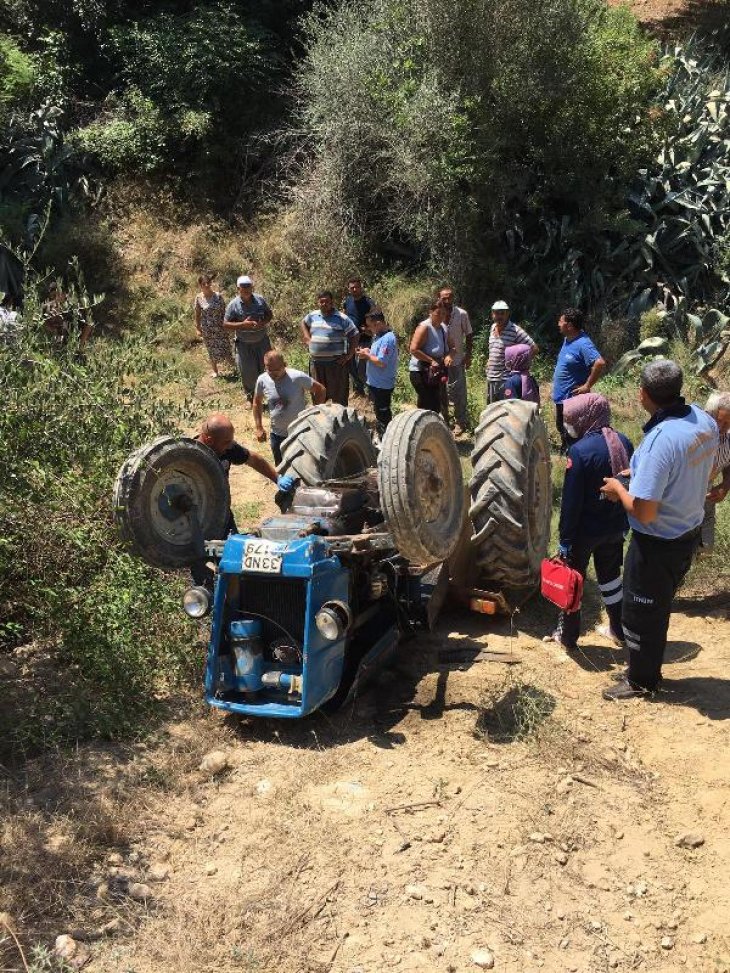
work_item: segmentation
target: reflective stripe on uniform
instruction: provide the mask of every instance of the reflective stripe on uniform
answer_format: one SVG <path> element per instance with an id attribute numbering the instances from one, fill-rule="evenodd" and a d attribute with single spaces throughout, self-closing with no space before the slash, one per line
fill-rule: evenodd
<path id="1" fill-rule="evenodd" d="M 640 650 L 640 635 L 628 629 L 624 623 L 622 627 L 624 632 L 626 646 L 631 650 L 638 651 Z"/>
<path id="2" fill-rule="evenodd" d="M 621 575 L 609 582 L 599 583 L 598 585 L 603 601 L 606 606 L 616 604 L 623 600 L 623 581 Z"/>

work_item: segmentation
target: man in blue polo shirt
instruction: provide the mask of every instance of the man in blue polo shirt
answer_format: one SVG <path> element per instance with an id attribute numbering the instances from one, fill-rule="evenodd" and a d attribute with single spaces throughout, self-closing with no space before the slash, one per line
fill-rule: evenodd
<path id="1" fill-rule="evenodd" d="M 686 405 L 681 393 L 683 375 L 678 363 L 661 358 L 644 367 L 640 381 L 640 402 L 651 418 L 644 427 L 645 437 L 631 459 L 628 490 L 617 478 L 606 478 L 603 492 L 609 500 L 621 502 L 627 513 L 632 535 L 624 565 L 622 622 L 628 653 L 628 671 L 617 685 L 604 691 L 604 699 L 623 700 L 653 692 L 659 684 L 673 597 L 688 571 L 699 540 L 709 479 L 719 440 L 718 428 L 714 420 L 697 405 Z"/>
<path id="2" fill-rule="evenodd" d="M 325 388 L 327 398 L 344 406 L 348 405 L 349 391 L 349 366 L 357 348 L 359 332 L 349 317 L 335 308 L 332 291 L 321 291 L 317 297 L 319 308 L 308 313 L 300 324 L 302 339 L 308 348 L 310 356 L 310 375 Z"/>
<path id="3" fill-rule="evenodd" d="M 552 396 L 556 410 L 556 426 L 561 438 L 561 452 L 566 452 L 573 441 L 566 432 L 563 423 L 563 402 L 572 396 L 589 392 L 606 368 L 606 363 L 590 338 L 583 329 L 584 315 L 579 309 L 569 307 L 562 312 L 558 322 L 558 329 L 564 340 L 558 355 L 553 378 Z"/>
<path id="4" fill-rule="evenodd" d="M 375 413 L 377 432 L 381 439 L 392 418 L 391 401 L 396 379 L 398 360 L 398 350 L 396 336 L 389 328 L 383 313 L 378 311 L 371 311 L 366 316 L 366 325 L 373 336 L 371 347 L 360 347 L 357 352 L 358 358 L 365 363 L 367 388 Z"/>

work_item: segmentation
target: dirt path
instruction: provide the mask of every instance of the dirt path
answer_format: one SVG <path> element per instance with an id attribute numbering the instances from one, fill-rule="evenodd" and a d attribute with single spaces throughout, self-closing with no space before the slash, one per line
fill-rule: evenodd
<path id="1" fill-rule="evenodd" d="M 730 969 L 728 722 L 730 683 L 725 676 L 730 638 L 729 621 L 686 614 L 674 615 L 665 691 L 656 702 L 603 703 L 599 693 L 618 657 L 598 636 L 585 636 L 583 650 L 575 659 L 538 640 L 551 620 L 537 602 L 515 618 L 520 628 L 510 634 L 510 622 L 460 614 L 444 616 L 437 632 L 404 645 L 397 661 L 347 711 L 294 724 L 234 721 L 211 713 L 169 724 L 156 744 L 135 750 L 125 768 L 93 749 L 80 754 L 66 773 L 96 798 L 100 787 L 126 824 L 128 841 L 94 867 L 72 923 L 88 929 L 115 918 L 122 924 L 112 937 L 90 945 L 90 970 L 129 973 L 256 971 L 362 973 L 471 970 L 477 950 L 490 951 L 495 969 L 509 971 L 694 970 L 716 973 Z M 487 645 L 507 661 L 451 664 L 443 652 L 475 652 Z M 202 755 L 213 748 L 225 751 L 230 767 L 215 778 L 197 769 Z M 118 886 L 128 880 L 148 883 L 148 901 L 134 904 Z M 676 838 L 691 831 L 697 848 L 678 847 Z"/>
<path id="2" fill-rule="evenodd" d="M 728 21 L 728 7 L 727 0 L 629 0 L 628 5 L 639 21 L 651 30 L 661 35 L 669 33 L 686 32 L 699 28 L 709 30 L 722 28 Z M 617 6 L 625 0 L 607 0 L 611 6 Z"/>

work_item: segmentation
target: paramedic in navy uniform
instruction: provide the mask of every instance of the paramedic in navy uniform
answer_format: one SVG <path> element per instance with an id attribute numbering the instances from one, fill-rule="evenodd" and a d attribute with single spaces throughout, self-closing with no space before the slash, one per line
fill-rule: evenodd
<path id="1" fill-rule="evenodd" d="M 605 478 L 619 474 L 627 467 L 634 448 L 627 437 L 612 428 L 610 407 L 606 397 L 595 393 L 585 393 L 567 399 L 564 404 L 564 422 L 573 445 L 568 449 L 559 523 L 559 555 L 585 578 L 589 562 L 593 560 L 598 585 L 608 616 L 608 626 L 598 628 L 599 633 L 620 646 L 625 642 L 621 623 L 622 609 L 622 569 L 624 536 L 627 525 L 625 511 L 617 505 L 606 502 L 601 492 Z M 550 638 L 572 651 L 576 649 L 581 625 L 581 614 L 580 610 L 570 613 L 561 612 L 556 630 Z"/>
<path id="2" fill-rule="evenodd" d="M 673 597 L 688 571 L 699 539 L 709 478 L 719 439 L 717 423 L 697 405 L 687 405 L 681 395 L 683 376 L 680 366 L 673 361 L 661 359 L 645 365 L 640 377 L 640 402 L 651 418 L 644 428 L 645 436 L 631 459 L 628 490 L 617 478 L 607 478 L 603 490 L 609 500 L 620 502 L 628 515 L 632 535 L 624 566 L 624 592 L 622 622 L 628 654 L 628 670 L 617 686 L 604 690 L 603 697 L 610 700 L 630 699 L 653 691 L 659 685 Z"/>

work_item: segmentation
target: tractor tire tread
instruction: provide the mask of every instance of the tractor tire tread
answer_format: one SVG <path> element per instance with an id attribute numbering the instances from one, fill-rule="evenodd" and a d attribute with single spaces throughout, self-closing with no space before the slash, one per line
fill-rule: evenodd
<path id="1" fill-rule="evenodd" d="M 540 564 L 547 551 L 550 524 L 551 498 L 547 430 L 536 405 L 527 402 L 494 403 L 482 412 L 475 434 L 475 443 L 471 458 L 473 473 L 469 486 L 471 502 L 469 512 L 473 530 L 472 543 L 475 549 L 475 560 L 482 576 L 493 583 L 509 587 L 524 587 L 534 585 L 539 577 Z M 538 485 L 536 495 L 530 488 L 536 481 Z M 535 469 L 535 463 L 545 464 L 545 469 Z"/>

